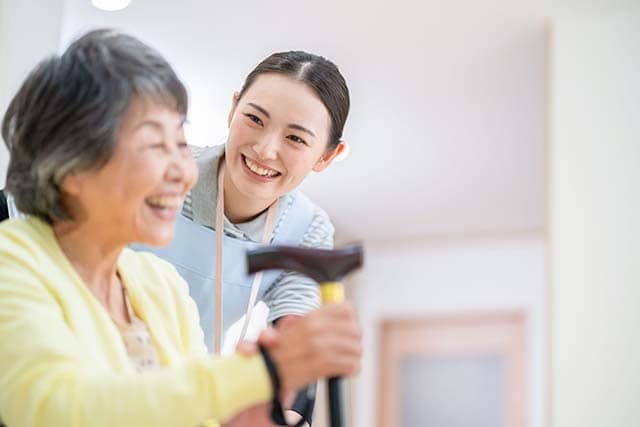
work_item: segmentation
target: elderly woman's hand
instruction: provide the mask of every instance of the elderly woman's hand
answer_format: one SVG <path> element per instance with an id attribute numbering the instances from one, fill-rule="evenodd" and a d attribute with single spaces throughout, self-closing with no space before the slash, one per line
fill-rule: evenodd
<path id="1" fill-rule="evenodd" d="M 266 328 L 261 334 L 259 338 L 259 343 L 267 347 L 267 348 L 276 345 L 278 341 L 278 333 L 272 328 Z M 236 352 L 242 355 L 246 356 L 250 356 L 258 352 L 258 343 L 248 340 L 244 340 L 237 344 Z"/>
<path id="2" fill-rule="evenodd" d="M 337 376 L 349 376 L 357 373 L 360 369 L 361 347 L 361 333 L 353 306 L 348 303 L 326 305 L 302 317 L 290 317 L 279 322 L 277 330 L 270 328 L 262 332 L 257 342 L 268 350 L 277 368 L 281 384 L 281 391 L 288 397 L 282 401 L 287 408 L 292 400 L 294 391 L 319 379 Z M 274 426 L 270 419 L 271 404 L 261 404 L 244 411 L 225 424 L 224 427 L 269 427 Z M 238 353 L 252 356 L 257 350 L 257 344 L 244 341 L 238 345 Z M 286 415 L 291 421 L 299 416 L 292 411 L 286 411 Z"/>
<path id="3" fill-rule="evenodd" d="M 359 371 L 361 355 L 361 332 L 353 306 L 348 303 L 326 305 L 294 321 L 289 321 L 279 326 L 276 340 L 271 337 L 272 331 L 265 331 L 258 341 L 267 348 L 277 368 L 280 378 L 282 392 L 291 392 L 322 378 L 354 375 Z"/>

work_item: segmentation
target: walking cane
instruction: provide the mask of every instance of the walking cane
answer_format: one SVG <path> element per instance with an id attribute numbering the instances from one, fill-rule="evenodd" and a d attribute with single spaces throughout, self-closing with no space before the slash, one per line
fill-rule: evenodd
<path id="1" fill-rule="evenodd" d="M 363 261 L 363 250 L 362 245 L 357 244 L 334 250 L 329 250 L 284 246 L 269 246 L 247 252 L 249 274 L 268 269 L 279 269 L 290 270 L 305 274 L 319 283 L 323 304 L 332 303 L 342 303 L 345 299 L 344 285 L 340 282 L 348 273 L 361 266 Z M 328 378 L 328 396 L 331 427 L 344 427 L 342 384 L 340 377 Z"/>

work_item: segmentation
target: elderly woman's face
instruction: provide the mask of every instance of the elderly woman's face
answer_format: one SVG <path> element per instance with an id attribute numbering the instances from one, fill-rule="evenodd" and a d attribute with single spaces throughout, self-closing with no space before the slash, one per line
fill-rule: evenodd
<path id="1" fill-rule="evenodd" d="M 77 212 L 76 218 L 84 223 L 97 233 L 104 235 L 104 239 L 123 244 L 138 242 L 161 247 L 170 242 L 175 232 L 175 220 L 185 196 L 197 180 L 197 167 L 185 139 L 183 126 L 184 117 L 170 107 L 142 98 L 135 98 L 123 119 L 118 133 L 116 147 L 112 156 L 102 169 L 92 171 L 85 171 L 75 175 L 65 189 L 69 195 L 72 209 Z"/>

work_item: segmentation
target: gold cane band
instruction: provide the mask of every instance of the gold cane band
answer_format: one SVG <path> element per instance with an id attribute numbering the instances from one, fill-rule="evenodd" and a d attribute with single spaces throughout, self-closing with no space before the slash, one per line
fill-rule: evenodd
<path id="1" fill-rule="evenodd" d="M 322 302 L 325 303 L 340 303 L 345 301 L 345 296 L 344 287 L 342 283 L 338 282 L 323 282 L 320 287 Z"/>

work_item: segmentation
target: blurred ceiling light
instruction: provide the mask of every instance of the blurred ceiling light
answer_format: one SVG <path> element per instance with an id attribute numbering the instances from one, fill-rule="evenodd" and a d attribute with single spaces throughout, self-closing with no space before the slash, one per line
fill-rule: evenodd
<path id="1" fill-rule="evenodd" d="M 99 9 L 107 11 L 116 11 L 121 10 L 125 8 L 129 5 L 131 0 L 90 0 L 93 6 Z"/>
<path id="2" fill-rule="evenodd" d="M 342 152 L 334 158 L 334 162 L 339 162 L 344 160 L 349 156 L 351 149 L 350 150 L 350 145 L 345 143 L 345 146 Z"/>

